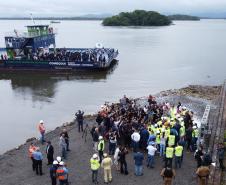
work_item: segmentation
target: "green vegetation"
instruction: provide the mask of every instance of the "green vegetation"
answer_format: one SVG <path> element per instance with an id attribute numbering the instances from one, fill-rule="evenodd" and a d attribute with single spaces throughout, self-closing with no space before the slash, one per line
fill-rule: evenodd
<path id="1" fill-rule="evenodd" d="M 171 20 L 189 20 L 198 21 L 201 19 L 199 17 L 186 15 L 176 14 L 174 15 L 170 15 L 167 17 Z"/>
<path id="2" fill-rule="evenodd" d="M 122 12 L 118 15 L 107 18 L 104 19 L 102 23 L 105 26 L 164 26 L 169 25 L 171 24 L 171 20 L 166 16 L 160 14 L 160 13 L 152 11 L 136 10 L 132 12 Z"/>

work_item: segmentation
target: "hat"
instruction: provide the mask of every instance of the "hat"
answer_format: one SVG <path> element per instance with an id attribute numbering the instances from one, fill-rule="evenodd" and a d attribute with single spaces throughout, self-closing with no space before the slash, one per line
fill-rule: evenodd
<path id="1" fill-rule="evenodd" d="M 149 145 L 154 145 L 155 143 L 156 142 L 153 141 L 149 142 Z"/>
<path id="2" fill-rule="evenodd" d="M 159 125 L 155 124 L 154 127 L 157 127 Z"/>
<path id="3" fill-rule="evenodd" d="M 53 165 L 57 165 L 58 163 L 58 161 L 54 160 L 53 163 Z"/>
<path id="4" fill-rule="evenodd" d="M 98 157 L 98 155 L 97 154 L 93 154 L 92 158 L 95 159 L 99 158 Z"/>
<path id="5" fill-rule="evenodd" d="M 44 123 L 43 119 L 42 121 L 41 119 L 39 123 Z"/>
<path id="6" fill-rule="evenodd" d="M 61 162 L 61 160 L 62 160 L 60 156 L 59 156 L 55 159 L 59 162 Z"/>
<path id="7" fill-rule="evenodd" d="M 65 165 L 64 164 L 64 162 L 62 161 L 58 164 L 61 166 Z"/>
<path id="8" fill-rule="evenodd" d="M 101 140 L 104 138 L 101 136 L 100 135 L 98 139 Z"/>
<path id="9" fill-rule="evenodd" d="M 104 153 L 103 156 L 106 157 L 107 157 L 107 153 Z"/>
<path id="10" fill-rule="evenodd" d="M 40 149 L 40 147 L 36 147 L 36 151 L 39 151 Z"/>

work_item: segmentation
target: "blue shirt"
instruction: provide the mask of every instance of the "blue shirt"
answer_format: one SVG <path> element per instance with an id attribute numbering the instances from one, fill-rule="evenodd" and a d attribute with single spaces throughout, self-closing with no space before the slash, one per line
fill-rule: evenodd
<path id="1" fill-rule="evenodd" d="M 34 151 L 32 155 L 35 160 L 43 160 L 43 156 L 41 152 L 40 151 L 36 151 L 35 153 Z"/>
<path id="2" fill-rule="evenodd" d="M 134 154 L 134 157 L 135 165 L 140 166 L 143 164 L 144 155 L 142 153 L 138 152 Z"/>

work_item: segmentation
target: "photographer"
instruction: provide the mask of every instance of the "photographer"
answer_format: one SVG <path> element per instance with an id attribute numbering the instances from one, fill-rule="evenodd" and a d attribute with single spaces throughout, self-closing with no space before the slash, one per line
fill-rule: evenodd
<path id="1" fill-rule="evenodd" d="M 84 112 L 80 110 L 79 109 L 77 113 L 75 113 L 76 119 L 78 123 L 78 132 L 80 132 L 80 129 L 83 133 L 83 123 L 84 117 L 83 119 Z"/>

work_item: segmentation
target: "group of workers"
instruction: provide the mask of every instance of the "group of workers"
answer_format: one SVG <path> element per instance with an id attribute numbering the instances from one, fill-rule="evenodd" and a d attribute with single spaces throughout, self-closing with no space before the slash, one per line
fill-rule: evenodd
<path id="1" fill-rule="evenodd" d="M 189 152 L 195 152 L 195 158 L 198 164 L 196 173 L 199 178 L 199 184 L 204 185 L 208 178 L 210 172 L 208 167 L 212 164 L 203 153 L 201 146 L 197 147 L 199 132 L 198 126 L 194 121 L 194 116 L 192 111 L 185 107 L 179 102 L 177 106 L 171 105 L 167 102 L 158 104 L 153 96 L 149 96 L 147 105 L 143 105 L 138 100 L 130 99 L 125 96 L 120 100 L 120 103 L 111 105 L 107 104 L 103 105 L 96 118 L 96 122 L 90 131 L 92 136 L 94 153 L 90 160 L 90 166 L 92 173 L 92 182 L 98 185 L 98 172 L 101 166 L 104 170 L 104 183 L 111 183 L 113 179 L 111 170 L 113 163 L 122 174 L 128 175 L 126 155 L 132 150 L 134 162 L 134 174 L 137 176 L 143 176 L 143 165 L 146 152 L 147 154 L 147 168 L 154 168 L 155 155 L 159 155 L 164 161 L 163 168 L 160 174 L 163 178 L 165 185 L 171 185 L 176 174 L 174 168 L 181 168 L 184 157 L 185 148 Z M 56 184 L 54 179 L 58 178 L 61 184 L 66 184 L 68 181 L 68 177 L 64 175 L 59 175 L 59 169 L 68 175 L 68 172 L 64 164 L 58 160 L 53 161 L 53 151 L 49 158 L 47 151 L 48 164 L 53 164 L 50 171 L 56 169 L 56 175 L 51 176 L 52 181 L 52 185 Z M 42 175 L 41 164 L 43 158 L 38 148 L 34 148 L 32 144 L 29 150 L 33 169 L 38 174 Z M 65 142 L 65 147 L 62 151 L 62 158 L 66 158 L 65 151 L 69 151 L 68 144 L 69 146 L 68 134 L 65 129 L 61 135 L 60 141 Z M 75 114 L 78 122 L 78 132 L 83 131 L 83 116 L 84 112 L 79 111 Z M 40 122 L 39 129 L 41 136 L 41 143 L 45 142 L 44 136 L 45 130 L 42 119 Z M 221 146 L 220 151 L 223 156 L 225 147 Z M 49 151 L 50 144 L 52 143 L 48 143 L 47 147 Z M 222 162 L 222 169 L 224 168 Z M 62 181 L 63 177 L 65 181 Z"/>

